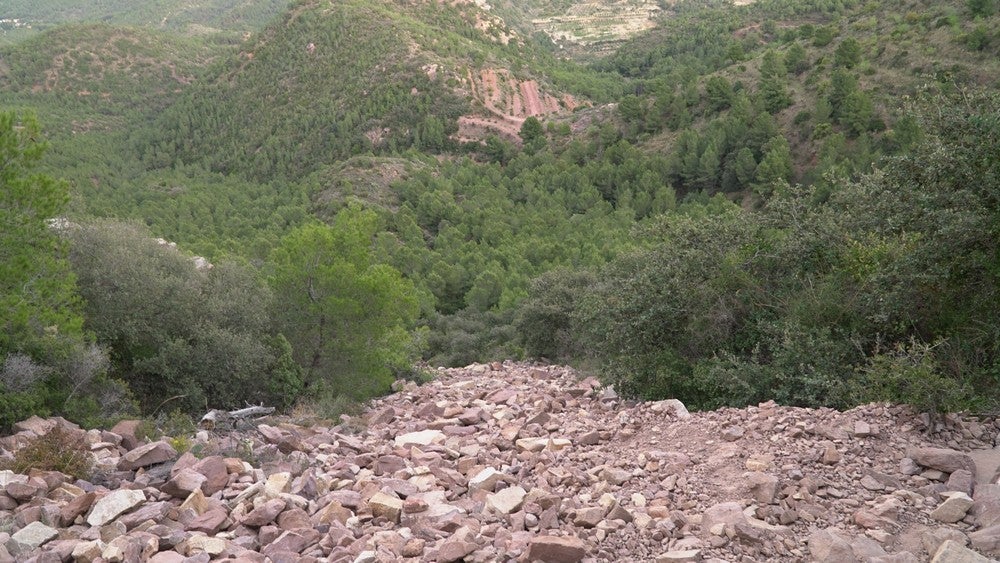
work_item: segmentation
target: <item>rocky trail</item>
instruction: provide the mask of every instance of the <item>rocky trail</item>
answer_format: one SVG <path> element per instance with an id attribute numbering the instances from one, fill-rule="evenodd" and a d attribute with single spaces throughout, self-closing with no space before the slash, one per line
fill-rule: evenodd
<path id="1" fill-rule="evenodd" d="M 996 484 L 998 422 L 953 414 L 933 423 L 902 406 L 870 405 L 843 412 L 771 405 L 690 414 L 677 400 L 635 404 L 566 367 L 506 363 L 440 370 L 429 384 L 400 383 L 397 393 L 372 402 L 364 415 L 331 427 L 268 419 L 237 431 L 203 430 L 192 440 L 192 452 L 180 454 L 166 441 L 143 443 L 135 438 L 136 421 L 125 421 L 109 431 L 79 429 L 60 419 L 32 419 L 17 425 L 18 433 L 0 440 L 6 457 L 58 424 L 87 445 L 99 464 L 97 474 L 87 482 L 53 472 L 0 473 L 0 561 L 198 561 L 229 559 L 248 562 L 537 561 L 550 562 L 657 561 L 979 562 L 1000 555 L 1000 485 Z"/>

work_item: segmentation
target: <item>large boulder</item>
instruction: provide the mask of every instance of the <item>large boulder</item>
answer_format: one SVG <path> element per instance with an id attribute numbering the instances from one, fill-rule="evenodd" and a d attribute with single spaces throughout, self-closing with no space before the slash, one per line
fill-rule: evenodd
<path id="1" fill-rule="evenodd" d="M 857 562 L 852 546 L 841 534 L 837 529 L 815 529 L 808 538 L 809 551 L 814 561 L 818 563 L 853 563 Z"/>
<path id="2" fill-rule="evenodd" d="M 126 453 L 118 462 L 118 469 L 122 471 L 130 471 L 176 459 L 178 455 L 176 451 L 170 444 L 165 441 L 158 441 L 142 445 Z"/>
<path id="3" fill-rule="evenodd" d="M 954 450 L 943 448 L 922 447 L 920 448 L 912 448 L 907 452 L 907 456 L 912 459 L 921 466 L 937 470 L 948 473 L 963 469 L 969 471 L 974 477 L 976 473 L 976 467 L 972 458 L 968 455 Z"/>
<path id="4" fill-rule="evenodd" d="M 106 495 L 96 502 L 86 520 L 90 526 L 102 526 L 112 521 L 119 516 L 137 507 L 146 500 L 145 494 L 139 490 L 117 490 Z"/>
<path id="5" fill-rule="evenodd" d="M 945 540 L 938 549 L 931 560 L 931 563 L 989 563 L 991 560 L 972 550 L 971 550 L 952 540 Z"/>

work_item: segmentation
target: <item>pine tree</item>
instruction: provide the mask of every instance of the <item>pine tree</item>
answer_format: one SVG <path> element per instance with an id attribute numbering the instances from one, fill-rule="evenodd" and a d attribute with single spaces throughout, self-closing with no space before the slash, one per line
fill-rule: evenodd
<path id="1" fill-rule="evenodd" d="M 837 66 L 851 69 L 862 61 L 862 50 L 859 42 L 855 38 L 851 37 L 846 39 L 840 43 L 835 52 L 834 58 Z"/>
<path id="2" fill-rule="evenodd" d="M 789 145 L 786 139 L 779 135 L 771 139 L 764 147 L 765 151 L 764 157 L 756 169 L 754 191 L 761 195 L 770 195 L 774 189 L 791 178 L 792 168 L 792 162 Z"/>
<path id="3" fill-rule="evenodd" d="M 61 221 L 58 217 L 68 202 L 68 184 L 34 171 L 48 145 L 42 141 L 38 120 L 32 115 L 19 116 L 12 112 L 0 112 L 0 361 L 10 353 L 23 352 L 41 360 L 57 351 L 53 347 L 61 347 L 67 338 L 80 338 L 82 333 L 82 318 L 74 278 L 66 258 L 66 246 L 53 229 Z"/>
<path id="4" fill-rule="evenodd" d="M 787 71 L 780 55 L 773 50 L 769 50 L 764 56 L 761 64 L 760 75 L 759 92 L 764 109 L 773 114 L 791 105 L 792 99 L 787 89 Z"/>

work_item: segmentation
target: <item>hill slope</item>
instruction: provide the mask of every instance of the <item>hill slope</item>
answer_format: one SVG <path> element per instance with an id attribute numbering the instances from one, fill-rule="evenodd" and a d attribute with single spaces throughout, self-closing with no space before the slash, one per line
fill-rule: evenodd
<path id="1" fill-rule="evenodd" d="M 904 407 L 872 404 L 845 412 L 784 407 L 773 404 L 689 414 L 677 400 L 632 404 L 565 367 L 500 363 L 437 371 L 435 380 L 420 387 L 410 382 L 397 393 L 371 403 L 361 417 L 346 417 L 340 425 L 297 424 L 278 418 L 248 422 L 253 430 L 200 431 L 191 449 L 211 454 L 200 460 L 189 453 L 181 456 L 165 441 L 139 445 L 126 423 L 117 428 L 130 451 L 108 442 L 109 432 L 84 432 L 56 419 L 25 421 L 22 432 L 2 440 L 12 450 L 58 423 L 66 434 L 92 445 L 98 464 L 94 494 L 63 487 L 45 506 L 83 516 L 94 530 L 110 522 L 131 530 L 103 550 L 144 545 L 159 532 L 171 541 L 153 541 L 154 550 L 196 555 L 201 552 L 292 559 L 416 561 L 742 561 L 926 561 L 944 549 L 941 560 L 986 561 L 981 553 L 997 556 L 994 524 L 1000 509 L 989 447 L 998 422 L 952 415 L 928 435 L 925 422 Z M 45 544 L 38 551 L 102 551 L 96 542 L 70 538 Z M 8 489 L 23 507 L 37 485 L 25 475 L 8 475 Z M 8 545 L 23 555 L 32 551 L 18 518 Z M 156 498 L 136 498 L 131 481 L 158 492 Z M 129 507 L 108 515 L 103 506 L 126 497 Z M 202 507 L 202 516 L 184 521 L 182 505 Z M 961 491 L 961 499 L 940 500 L 943 491 Z M 191 438 L 181 434 L 173 443 L 191 444 Z M 151 519 L 157 523 L 146 531 L 138 525 Z"/>
<path id="2" fill-rule="evenodd" d="M 33 106 L 42 114 L 51 132 L 62 133 L 123 126 L 125 114 L 143 115 L 164 109 L 226 47 L 218 43 L 130 27 L 119 27 L 102 24 L 74 24 L 60 27 L 17 44 L 0 48 L 0 102 L 9 105 Z"/>
<path id="3" fill-rule="evenodd" d="M 843 2 L 763 0 L 735 8 L 727 2 L 689 2 L 676 4 L 655 29 L 631 41 L 597 66 L 634 79 L 636 97 L 625 97 L 619 107 L 630 138 L 645 143 L 650 150 L 675 154 L 674 187 L 682 191 L 733 192 L 739 198 L 761 183 L 749 169 L 761 164 L 766 154 L 762 141 L 780 134 L 788 145 L 792 167 L 782 176 L 790 182 L 821 183 L 827 171 L 839 177 L 867 170 L 878 157 L 901 150 L 917 136 L 906 100 L 920 93 L 937 93 L 969 88 L 997 88 L 1000 74 L 1000 12 L 974 13 L 967 3 L 920 0 L 867 3 L 851 0 Z"/>
<path id="4" fill-rule="evenodd" d="M 507 29 L 504 24 L 472 4 L 362 2 L 350 0 L 333 3 L 321 1 L 300 2 L 280 21 L 243 46 L 242 51 L 186 92 L 184 98 L 159 119 L 140 144 L 148 163 L 158 166 L 178 161 L 203 163 L 214 170 L 240 173 L 258 179 L 277 177 L 297 178 L 333 161 L 366 151 L 393 152 L 412 147 L 429 152 L 456 150 L 458 141 L 478 141 L 490 133 L 514 137 L 525 116 L 569 114 L 581 101 L 563 93 L 560 80 L 571 86 L 574 77 L 599 75 L 560 63 Z M 615 88 L 606 78 L 599 86 Z"/>
<path id="5" fill-rule="evenodd" d="M 65 24 L 82 22 L 140 26 L 149 29 L 173 30 L 186 33 L 201 34 L 223 30 L 240 33 L 258 29 L 286 8 L 288 0 L 190 0 L 183 2 L 171 0 L 147 0 L 140 2 L 129 0 L 110 0 L 98 2 L 81 2 L 73 0 L 8 0 L 4 2 L 3 20 L 0 24 L 0 44 L 15 42 Z"/>

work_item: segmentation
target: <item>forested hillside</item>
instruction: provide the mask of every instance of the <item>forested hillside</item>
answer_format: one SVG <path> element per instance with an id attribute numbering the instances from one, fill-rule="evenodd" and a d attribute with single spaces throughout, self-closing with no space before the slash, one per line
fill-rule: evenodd
<path id="1" fill-rule="evenodd" d="M 281 406 L 309 403 L 330 415 L 387 388 L 395 377 L 422 377 L 414 362 L 455 365 L 500 358 L 540 357 L 578 363 L 637 397 L 675 396 L 700 408 L 774 400 L 787 404 L 846 406 L 869 400 L 905 401 L 926 409 L 997 409 L 993 388 L 1000 373 L 997 227 L 1000 18 L 995 1 L 762 0 L 747 5 L 711 0 L 664 4 L 653 29 L 631 32 L 567 58 L 556 37 L 529 27 L 528 20 L 578 7 L 549 2 L 487 9 L 474 3 L 300 0 L 263 25 L 273 2 L 207 4 L 182 12 L 214 29 L 150 22 L 161 5 L 107 22 L 62 25 L 0 47 L 1 149 L 4 155 L 5 220 L 0 252 L 25 259 L 38 252 L 37 270 L 2 270 L 7 323 L 0 385 L 6 423 L 44 409 L 81 417 L 115 416 L 98 405 L 134 406 L 149 415 L 263 401 Z M 56 21 L 102 18 L 68 13 L 56 1 L 31 4 Z M 32 293 L 30 281 L 45 278 L 52 288 Z"/>
<path id="2" fill-rule="evenodd" d="M 150 0 L 139 2 L 128 0 L 110 0 L 98 2 L 79 2 L 75 0 L 7 0 L 0 18 L 0 44 L 13 43 L 69 23 L 100 23 L 137 26 L 147 29 L 162 29 L 189 34 L 208 34 L 223 31 L 235 36 L 258 29 L 284 10 L 289 3 L 285 0 L 193 0 L 180 3 L 169 0 Z"/>
<path id="3" fill-rule="evenodd" d="M 258 180 L 298 180 L 323 165 L 368 152 L 395 154 L 410 148 L 426 153 L 459 152 L 461 141 L 483 141 L 483 136 L 459 134 L 462 116 L 474 119 L 488 132 L 513 137 L 525 116 L 565 116 L 578 104 L 564 94 L 607 97 L 617 90 L 609 77 L 560 62 L 506 28 L 503 23 L 471 4 L 416 3 L 412 5 L 359 1 L 339 2 L 301 1 L 282 20 L 242 46 L 239 53 L 210 72 L 134 141 L 147 167 L 172 166 L 178 162 L 197 163 L 211 170 Z"/>
<path id="4" fill-rule="evenodd" d="M 219 55 L 220 44 L 212 40 L 194 39 L 136 28 L 116 27 L 103 24 L 71 24 L 3 49 L 0 67 L 0 83 L 7 106 L 33 107 L 42 117 L 49 135 L 85 133 L 93 130 L 109 131 L 123 128 L 153 111 L 159 111 L 170 105 L 184 88 L 192 83 L 204 67 Z"/>

